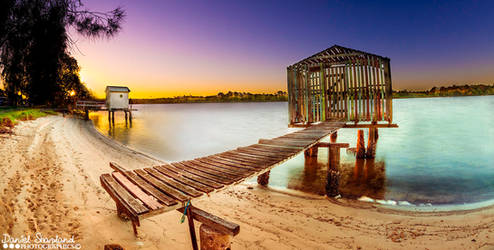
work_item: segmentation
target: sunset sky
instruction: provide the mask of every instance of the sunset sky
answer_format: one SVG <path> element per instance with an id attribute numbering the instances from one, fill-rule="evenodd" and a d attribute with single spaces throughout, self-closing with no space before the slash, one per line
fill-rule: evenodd
<path id="1" fill-rule="evenodd" d="M 181 1 L 164 1 L 84 0 L 86 7 L 93 10 L 106 11 L 121 5 L 126 11 L 127 16 L 121 32 L 113 39 L 90 40 L 78 36 L 75 32 L 70 32 L 78 45 L 70 50 L 80 63 L 82 78 L 98 97 L 103 97 L 105 85 L 127 85 L 132 91 L 131 98 L 150 98 L 183 95 L 207 95 L 229 90 L 268 93 L 286 89 L 286 66 L 336 44 L 384 56 L 391 58 L 393 88 L 398 89 L 426 89 L 432 86 L 479 83 L 494 84 L 494 1 L 389 1 Z"/>

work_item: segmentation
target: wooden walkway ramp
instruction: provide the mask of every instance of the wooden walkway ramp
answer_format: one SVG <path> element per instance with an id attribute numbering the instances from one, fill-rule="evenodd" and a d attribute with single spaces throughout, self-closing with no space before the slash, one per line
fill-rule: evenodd
<path id="1" fill-rule="evenodd" d="M 254 177 L 264 173 L 283 162 L 312 147 L 325 137 L 333 133 L 344 126 L 345 122 L 322 122 L 299 131 L 291 133 L 272 139 L 260 139 L 259 143 L 212 155 L 195 159 L 140 169 L 130 170 L 115 163 L 110 163 L 111 167 L 117 171 L 110 174 L 103 174 L 100 178 L 102 185 L 116 202 L 119 215 L 124 214 L 132 220 L 135 234 L 136 228 L 139 224 L 139 219 L 176 209 L 184 207 L 186 202 L 221 189 L 229 185 L 241 182 L 248 178 Z M 228 227 L 228 222 L 223 226 Z"/>

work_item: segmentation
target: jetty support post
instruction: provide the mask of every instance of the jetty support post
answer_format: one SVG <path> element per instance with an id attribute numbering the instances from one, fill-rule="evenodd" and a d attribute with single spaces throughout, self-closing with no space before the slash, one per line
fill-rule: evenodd
<path id="1" fill-rule="evenodd" d="M 128 112 L 129 114 L 129 122 L 132 127 L 132 111 L 130 108 Z"/>
<path id="2" fill-rule="evenodd" d="M 330 142 L 332 143 L 336 143 L 337 139 L 337 131 L 336 131 L 330 135 Z"/>
<path id="3" fill-rule="evenodd" d="M 111 126 L 111 111 L 108 111 L 108 121 L 110 128 Z"/>
<path id="4" fill-rule="evenodd" d="M 125 116 L 125 121 L 127 124 L 128 115 L 126 110 L 124 110 Z"/>
<path id="5" fill-rule="evenodd" d="M 366 150 L 365 157 L 371 159 L 375 158 L 376 149 L 378 137 L 378 131 L 377 127 L 371 127 L 369 128 L 368 141 L 367 148 Z"/>
<path id="6" fill-rule="evenodd" d="M 357 137 L 356 154 L 356 158 L 362 159 L 366 157 L 366 152 L 364 135 L 364 131 L 361 129 L 359 129 L 358 132 Z"/>
<path id="7" fill-rule="evenodd" d="M 233 237 L 232 235 L 224 233 L 206 224 L 201 224 L 199 229 L 200 239 L 200 250 L 222 250 L 231 249 Z"/>
<path id="8" fill-rule="evenodd" d="M 328 150 L 329 152 L 328 160 L 327 179 L 325 188 L 327 197 L 334 197 L 338 195 L 339 193 L 338 188 L 339 190 L 339 185 L 340 173 L 339 169 L 340 155 L 340 147 L 332 147 L 330 146 Z"/>
<path id="9" fill-rule="evenodd" d="M 193 220 L 200 222 L 201 226 L 199 227 L 200 247 L 201 250 L 223 250 L 230 249 L 233 241 L 233 237 L 237 235 L 240 231 L 240 225 L 227 221 L 223 219 L 198 208 L 193 206 L 190 204 L 187 208 L 188 211 L 185 211 L 189 220 L 192 220 L 192 223 L 189 223 L 189 229 L 192 233 L 194 229 Z M 191 235 L 191 240 L 193 240 L 193 249 L 197 249 L 197 242 L 192 239 L 195 238 L 195 230 L 194 232 L 194 236 Z M 178 208 L 177 211 L 183 214 L 186 207 Z"/>
<path id="10" fill-rule="evenodd" d="M 317 157 L 318 155 L 318 148 L 317 144 L 312 147 L 311 147 L 304 151 L 304 154 L 305 158 L 310 157 Z"/>
<path id="11" fill-rule="evenodd" d="M 327 180 L 325 188 L 327 197 L 334 197 L 339 194 L 338 187 L 339 189 L 340 170 L 339 172 L 340 156 L 340 149 L 349 147 L 349 143 L 337 143 L 336 140 L 337 136 L 336 132 L 330 135 L 330 143 L 326 143 L 322 142 L 318 143 L 318 147 L 328 147 L 328 159 Z"/>
<path id="12" fill-rule="evenodd" d="M 257 179 L 258 184 L 263 186 L 267 186 L 269 182 L 270 171 L 268 171 L 258 176 Z"/>
<path id="13" fill-rule="evenodd" d="M 115 117 L 113 116 L 115 116 L 115 112 L 113 111 L 111 111 L 111 115 L 112 117 L 111 121 L 114 126 L 115 121 Z"/>

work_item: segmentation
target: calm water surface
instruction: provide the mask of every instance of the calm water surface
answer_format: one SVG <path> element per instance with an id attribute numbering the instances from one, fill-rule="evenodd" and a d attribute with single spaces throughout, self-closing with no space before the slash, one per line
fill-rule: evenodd
<path id="1" fill-rule="evenodd" d="M 379 129 L 379 137 L 375 161 L 356 161 L 354 156 L 342 149 L 340 170 L 341 176 L 339 189 L 343 196 L 358 198 L 364 196 L 380 200 L 404 201 L 417 205 L 435 205 L 475 203 L 494 199 L 494 96 L 472 97 L 406 99 L 394 99 L 394 121 L 400 128 Z M 108 125 L 107 114 L 103 112 L 92 114 L 91 118 L 101 132 L 129 146 L 167 161 L 186 160 L 256 143 L 259 138 L 273 138 L 298 129 L 287 128 L 287 103 L 226 103 L 222 104 L 186 104 L 134 105 L 139 111 L 135 112 L 132 127 L 124 121 L 123 114 L 116 114 L 116 125 L 110 129 Z M 327 149 L 320 148 L 318 159 L 304 160 L 304 156 L 300 155 L 271 170 L 270 186 L 292 189 L 324 195 L 327 166 Z M 337 142 L 349 142 L 351 147 L 355 147 L 357 130 L 353 129 L 339 129 Z"/>

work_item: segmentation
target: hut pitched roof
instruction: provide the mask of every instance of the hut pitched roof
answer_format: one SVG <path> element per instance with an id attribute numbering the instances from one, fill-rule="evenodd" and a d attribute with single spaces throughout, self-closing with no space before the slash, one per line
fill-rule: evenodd
<path id="1" fill-rule="evenodd" d="M 379 58 L 383 60 L 389 60 L 389 58 L 369 53 L 337 45 L 334 45 L 329 48 L 317 53 L 302 60 L 292 65 L 288 66 L 289 69 L 294 69 L 299 68 L 303 66 L 310 65 L 316 65 L 322 63 L 345 63 L 354 59 L 363 59 L 369 57 L 375 57 Z"/>
<path id="2" fill-rule="evenodd" d="M 128 87 L 124 86 L 107 86 L 105 91 L 108 92 L 106 91 L 115 92 L 130 92 L 130 89 Z"/>

